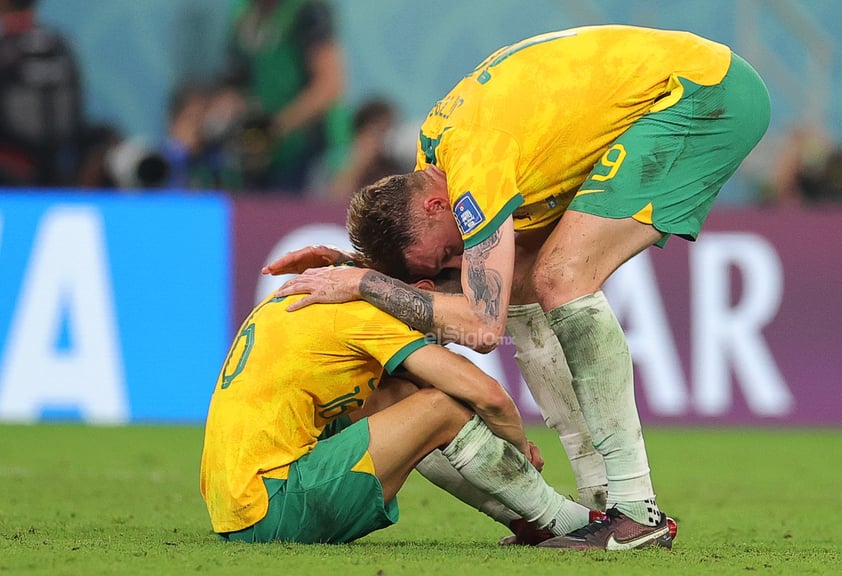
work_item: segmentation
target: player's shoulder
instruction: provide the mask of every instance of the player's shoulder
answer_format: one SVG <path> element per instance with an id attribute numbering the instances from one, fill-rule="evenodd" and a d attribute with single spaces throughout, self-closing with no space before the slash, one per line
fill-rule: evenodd
<path id="1" fill-rule="evenodd" d="M 338 323 L 343 322 L 364 322 L 370 325 L 382 325 L 384 330 L 388 330 L 392 329 L 396 326 L 406 326 L 402 322 L 390 314 L 379 309 L 375 306 L 363 300 L 331 305 Z"/>

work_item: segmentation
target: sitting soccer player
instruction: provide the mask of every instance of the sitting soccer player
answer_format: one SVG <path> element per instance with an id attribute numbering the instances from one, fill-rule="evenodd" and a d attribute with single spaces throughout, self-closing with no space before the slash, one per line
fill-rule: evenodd
<path id="1" fill-rule="evenodd" d="M 286 298 L 268 297 L 246 318 L 226 358 L 212 396 L 205 431 L 200 487 L 215 531 L 227 540 L 254 542 L 345 543 L 395 523 L 399 515 L 396 495 L 415 466 L 431 452 L 444 457 L 472 487 L 500 502 L 505 514 L 497 519 L 520 517 L 558 536 L 587 525 L 590 510 L 560 495 L 543 480 L 535 465 L 542 466 L 540 454 L 526 439 L 518 409 L 502 386 L 463 357 L 435 343 L 388 314 L 363 301 L 312 306 L 292 315 L 285 308 L 299 296 Z M 428 290 L 434 287 L 429 280 L 415 284 Z M 384 378 L 384 372 L 412 379 Z"/>

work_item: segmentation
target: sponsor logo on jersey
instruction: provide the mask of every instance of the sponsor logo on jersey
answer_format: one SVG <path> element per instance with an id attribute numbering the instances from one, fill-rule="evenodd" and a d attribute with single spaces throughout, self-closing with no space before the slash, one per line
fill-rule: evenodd
<path id="1" fill-rule="evenodd" d="M 467 235 L 476 229 L 486 218 L 470 191 L 468 191 L 458 198 L 453 210 L 457 223 L 462 234 Z"/>

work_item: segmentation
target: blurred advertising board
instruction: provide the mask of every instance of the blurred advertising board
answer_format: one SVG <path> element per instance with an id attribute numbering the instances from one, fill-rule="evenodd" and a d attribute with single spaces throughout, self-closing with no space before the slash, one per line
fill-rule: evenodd
<path id="1" fill-rule="evenodd" d="M 673 237 L 664 249 L 651 248 L 622 267 L 604 289 L 627 333 L 636 368 L 636 392 L 642 419 L 649 423 L 708 425 L 842 425 L 842 301 L 838 295 L 842 289 L 842 209 L 824 211 L 739 209 L 712 213 L 696 243 Z M 236 199 L 234 212 L 235 324 L 240 322 L 256 302 L 284 280 L 260 275 L 262 265 L 289 250 L 311 244 L 349 245 L 344 230 L 344 210 L 336 206 L 255 199 Z M 512 345 L 504 345 L 491 354 L 481 355 L 456 347 L 507 386 L 528 420 L 540 420 L 540 414 L 514 363 Z"/>
<path id="2" fill-rule="evenodd" d="M 204 419 L 212 387 L 228 345 L 230 312 L 229 203 L 225 196 L 168 194 L 118 195 L 27 191 L 0 194 L 0 421 L 78 420 L 103 424 L 152 421 L 193 422 Z"/>
<path id="3" fill-rule="evenodd" d="M 345 209 L 337 205 L 284 199 L 198 194 L 113 195 L 33 192 L 0 195 L 0 421 L 78 420 L 96 423 L 172 422 L 202 423 L 210 394 L 234 331 L 256 302 L 282 283 L 285 278 L 260 275 L 261 266 L 286 252 L 313 243 L 349 246 L 344 229 Z M 721 210 L 711 215 L 697 243 L 672 238 L 664 249 L 650 249 L 623 266 L 604 289 L 626 331 L 636 367 L 636 391 L 641 416 L 646 423 L 696 425 L 842 426 L 842 305 L 838 296 L 842 282 L 842 210 Z M 515 366 L 512 344 L 506 343 L 490 354 L 482 355 L 454 346 L 507 386 L 528 421 L 542 418 Z"/>

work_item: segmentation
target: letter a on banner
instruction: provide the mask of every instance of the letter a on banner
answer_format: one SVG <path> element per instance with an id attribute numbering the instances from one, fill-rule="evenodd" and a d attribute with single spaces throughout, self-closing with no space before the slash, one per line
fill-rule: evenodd
<path id="1" fill-rule="evenodd" d="M 72 411 L 90 423 L 118 423 L 126 421 L 129 415 L 122 362 L 101 216 L 95 208 L 84 206 L 63 206 L 48 210 L 39 225 L 11 324 L 0 368 L 0 420 L 37 421 L 45 411 Z"/>

